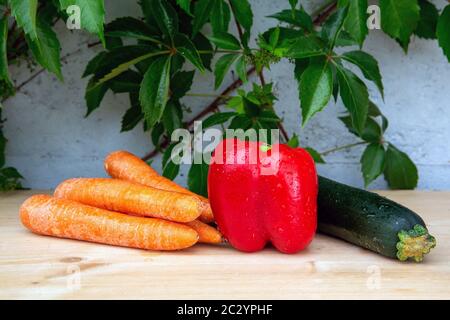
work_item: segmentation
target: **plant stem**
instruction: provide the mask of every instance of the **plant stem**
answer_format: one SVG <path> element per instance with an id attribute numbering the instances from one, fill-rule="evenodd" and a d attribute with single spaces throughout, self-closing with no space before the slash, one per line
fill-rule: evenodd
<path id="1" fill-rule="evenodd" d="M 365 141 L 360 141 L 360 142 L 349 144 L 333 148 L 320 153 L 320 155 L 325 156 L 331 153 L 332 153 L 343 150 L 347 149 L 361 145 L 364 145 L 369 143 Z"/>

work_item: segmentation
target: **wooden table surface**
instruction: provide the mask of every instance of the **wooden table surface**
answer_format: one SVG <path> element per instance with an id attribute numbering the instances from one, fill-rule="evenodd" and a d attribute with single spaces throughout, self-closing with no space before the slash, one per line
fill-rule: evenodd
<path id="1" fill-rule="evenodd" d="M 0 195 L 0 298 L 5 299 L 104 299 L 289 299 L 353 299 L 389 299 L 393 298 L 408 299 L 417 298 L 450 299 L 450 192 L 387 191 L 382 194 L 409 207 L 422 215 L 437 240 L 437 247 L 428 255 L 423 263 L 403 263 L 385 258 L 342 241 L 318 234 L 308 249 L 295 255 L 284 255 L 270 248 L 258 253 L 248 254 L 238 252 L 225 245 L 218 247 L 199 245 L 185 251 L 170 253 L 138 250 L 35 235 L 22 227 L 18 218 L 18 209 L 23 200 L 37 191 L 19 191 Z"/>

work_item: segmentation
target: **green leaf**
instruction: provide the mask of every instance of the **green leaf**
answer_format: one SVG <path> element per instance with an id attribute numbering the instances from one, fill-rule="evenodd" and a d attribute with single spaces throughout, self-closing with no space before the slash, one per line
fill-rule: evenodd
<path id="1" fill-rule="evenodd" d="M 326 163 L 324 159 L 322 157 L 319 152 L 311 148 L 308 147 L 304 149 L 311 155 L 312 159 L 313 158 L 315 163 L 320 164 L 324 164 Z"/>
<path id="2" fill-rule="evenodd" d="M 347 17 L 344 23 L 344 28 L 361 47 L 368 33 L 367 21 L 368 17 L 367 11 L 368 5 L 368 0 L 338 0 L 339 7 L 343 7 L 348 6 L 348 12 Z"/>
<path id="3" fill-rule="evenodd" d="M 417 168 L 408 155 L 394 147 L 392 144 L 389 144 L 386 155 L 386 163 L 384 173 L 385 178 L 388 183 L 390 188 L 395 189 L 413 189 L 417 186 L 418 180 L 418 173 Z"/>
<path id="4" fill-rule="evenodd" d="M 148 59 L 168 53 L 164 51 L 154 51 L 154 48 L 150 46 L 140 45 L 134 45 L 132 46 L 125 46 L 113 49 L 102 56 L 102 60 L 97 62 L 97 64 L 92 66 L 89 71 L 95 70 L 95 77 L 99 84 L 100 84 L 116 77 L 130 68 L 130 67 Z M 85 75 L 89 73 L 86 69 Z"/>
<path id="5" fill-rule="evenodd" d="M 368 112 L 369 116 L 374 117 L 381 117 L 382 121 L 382 132 L 385 132 L 388 127 L 389 123 L 387 118 L 382 114 L 379 108 L 373 101 L 369 101 L 369 107 Z"/>
<path id="6" fill-rule="evenodd" d="M 218 33 L 227 32 L 229 25 L 231 17 L 230 9 L 227 3 L 223 0 L 213 0 L 214 4 L 210 13 L 210 20 L 214 36 Z"/>
<path id="7" fill-rule="evenodd" d="M 243 83 L 247 83 L 248 79 L 247 74 L 247 65 L 246 56 L 242 55 L 243 56 L 240 56 L 236 63 L 236 72 Z"/>
<path id="8" fill-rule="evenodd" d="M 14 86 L 11 80 L 9 75 L 7 53 L 8 28 L 8 21 L 7 17 L 5 17 L 0 19 L 0 98 L 5 98 L 14 94 Z"/>
<path id="9" fill-rule="evenodd" d="M 321 58 L 321 61 L 313 61 L 302 74 L 299 88 L 300 90 L 300 97 L 303 121 L 301 125 L 305 125 L 312 116 L 323 109 L 328 103 L 332 95 L 333 83 L 333 77 L 332 70 L 327 60 Z"/>
<path id="10" fill-rule="evenodd" d="M 38 38 L 37 25 L 37 14 L 38 0 L 10 0 L 11 12 L 15 18 L 18 24 L 30 38 L 34 40 Z"/>
<path id="11" fill-rule="evenodd" d="M 207 187 L 207 180 L 209 165 L 203 162 L 200 164 L 192 164 L 190 169 L 188 173 L 188 186 L 189 190 L 195 193 L 206 197 L 208 196 Z"/>
<path id="12" fill-rule="evenodd" d="M 215 113 L 207 118 L 202 122 L 202 125 L 203 129 L 204 129 L 217 125 L 225 123 L 233 117 L 237 115 L 237 113 L 233 112 L 217 112 L 219 113 Z"/>
<path id="13" fill-rule="evenodd" d="M 239 23 L 240 24 L 248 31 L 252 28 L 253 22 L 253 13 L 250 5 L 248 1 L 249 0 L 230 0 L 230 4 L 232 8 L 234 15 Z"/>
<path id="14" fill-rule="evenodd" d="M 193 28 L 192 35 L 195 36 L 200 30 L 208 20 L 214 4 L 214 0 L 200 0 L 195 3 L 194 10 Z"/>
<path id="15" fill-rule="evenodd" d="M 179 174 L 180 164 L 175 164 L 174 162 L 170 161 L 164 166 L 164 167 L 162 175 L 167 178 L 171 180 L 175 179 L 178 175 Z"/>
<path id="16" fill-rule="evenodd" d="M 363 154 L 360 161 L 362 166 L 361 167 L 362 172 L 365 184 L 366 187 L 379 176 L 383 173 L 385 167 L 385 163 L 386 153 L 383 145 L 377 143 L 373 143 L 368 145 Z"/>
<path id="17" fill-rule="evenodd" d="M 209 37 L 209 40 L 213 43 L 219 48 L 229 50 L 240 50 L 241 48 L 239 40 L 235 38 L 232 34 L 224 32 L 219 32 L 214 35 Z"/>
<path id="18" fill-rule="evenodd" d="M 381 26 L 384 32 L 401 43 L 402 47 L 406 50 L 409 44 L 410 38 L 416 28 L 420 18 L 420 8 L 417 0 L 380 0 L 381 18 Z"/>
<path id="19" fill-rule="evenodd" d="M 225 54 L 218 60 L 215 66 L 214 74 L 215 76 L 215 89 L 218 89 L 222 83 L 226 74 L 230 68 L 231 66 L 239 56 L 238 54 Z"/>
<path id="20" fill-rule="evenodd" d="M 129 131 L 135 128 L 137 124 L 143 120 L 144 116 L 139 102 L 139 98 L 138 94 L 132 93 L 128 96 L 130 96 L 130 103 L 131 107 L 127 110 L 122 119 L 121 128 L 121 132 L 124 132 Z"/>
<path id="21" fill-rule="evenodd" d="M 130 17 L 121 17 L 111 22 L 106 25 L 105 34 L 111 37 L 127 37 L 142 40 L 155 41 L 156 34 L 157 30 L 150 28 L 149 25 L 138 19 Z"/>
<path id="22" fill-rule="evenodd" d="M 196 33 L 198 34 L 194 37 L 193 41 L 195 45 L 198 50 L 208 52 L 212 52 L 210 53 L 203 53 L 200 55 L 202 62 L 203 66 L 210 71 L 211 71 L 211 63 L 213 56 L 213 48 L 210 42 L 203 34 L 199 33 Z"/>
<path id="23" fill-rule="evenodd" d="M 311 57 L 315 56 L 324 55 L 325 53 L 323 44 L 314 36 L 299 36 L 296 41 L 291 44 L 289 50 L 286 52 L 285 57 L 295 59 L 299 59 Z"/>
<path id="24" fill-rule="evenodd" d="M 161 118 L 167 103 L 168 99 L 170 80 L 170 73 L 171 57 L 161 57 L 152 64 L 147 71 L 142 82 L 139 98 L 145 117 L 147 125 L 150 128 L 154 126 Z"/>
<path id="25" fill-rule="evenodd" d="M 11 167 L 8 167 L 0 169 L 0 191 L 9 191 L 13 190 L 22 189 L 22 184 L 21 186 L 20 180 L 23 179 L 23 178 L 17 170 L 17 169 Z"/>
<path id="26" fill-rule="evenodd" d="M 294 10 L 296 7 L 298 3 L 298 0 L 289 0 L 289 2 L 291 6 L 292 9 Z"/>
<path id="27" fill-rule="evenodd" d="M 439 19 L 438 25 L 437 28 L 437 35 L 439 43 L 439 44 L 443 50 L 449 61 L 450 63 L 450 5 L 447 5 L 441 15 Z"/>
<path id="28" fill-rule="evenodd" d="M 164 132 L 164 127 L 162 123 L 158 123 L 152 128 L 151 133 L 151 140 L 154 146 L 159 150 L 160 150 L 161 137 L 163 136 Z M 144 131 L 147 131 L 148 127 L 150 127 L 144 123 L 144 124 L 147 129 Z"/>
<path id="29" fill-rule="evenodd" d="M 352 125 L 360 135 L 363 132 L 367 118 L 369 101 L 367 87 L 354 73 L 347 69 L 338 66 L 337 73 L 340 90 L 340 95 L 345 106 L 350 113 L 352 120 Z"/>
<path id="30" fill-rule="evenodd" d="M 170 4 L 167 0 L 152 0 L 150 4 L 152 11 L 153 16 L 161 32 L 171 39 L 173 39 L 174 35 L 178 32 L 178 16 L 174 8 Z"/>
<path id="31" fill-rule="evenodd" d="M 269 16 L 268 17 L 276 19 L 280 21 L 280 22 L 284 22 L 292 25 L 300 27 L 310 32 L 313 28 L 313 22 L 311 18 L 308 13 L 307 14 L 303 7 L 299 10 L 289 10 L 291 9 L 284 10 Z"/>
<path id="32" fill-rule="evenodd" d="M 98 35 L 101 41 L 105 44 L 104 33 L 104 25 L 105 17 L 104 0 L 60 0 L 61 8 L 63 10 L 72 5 L 76 5 L 79 6 L 81 14 L 80 18 L 81 20 L 81 26 L 89 32 Z"/>
<path id="33" fill-rule="evenodd" d="M 61 81 L 63 77 L 61 71 L 60 51 L 61 49 L 59 41 L 55 33 L 52 29 L 51 26 L 44 21 L 40 18 L 38 18 L 36 28 L 37 38 L 34 39 L 28 35 L 26 35 L 26 39 L 28 46 L 29 46 L 34 57 L 39 64 L 49 71 L 54 73 Z"/>
<path id="34" fill-rule="evenodd" d="M 123 73 L 108 82 L 110 88 L 114 93 L 137 92 L 139 91 L 142 80 L 142 75 L 135 71 L 132 70 L 128 70 Z"/>
<path id="35" fill-rule="evenodd" d="M 333 48 L 339 35 L 342 30 L 349 10 L 349 6 L 345 6 L 340 8 L 333 14 L 329 17 L 323 26 L 321 31 L 321 35 L 323 39 L 328 41 L 329 48 Z"/>
<path id="36" fill-rule="evenodd" d="M 294 134 L 289 140 L 287 143 L 288 146 L 292 148 L 298 148 L 300 143 L 298 135 Z"/>
<path id="37" fill-rule="evenodd" d="M 195 72 L 193 71 L 179 71 L 172 77 L 171 86 L 172 98 L 175 99 L 179 99 L 183 97 L 190 89 L 192 85 Z"/>
<path id="38" fill-rule="evenodd" d="M 188 60 L 198 69 L 202 72 L 204 71 L 204 67 L 202 61 L 198 52 L 195 46 L 189 38 L 185 35 L 181 33 L 177 33 L 174 37 L 174 42 L 177 50 L 182 56 Z"/>
<path id="39" fill-rule="evenodd" d="M 308 67 L 310 62 L 310 60 L 309 58 L 305 58 L 303 59 L 295 59 L 295 65 L 294 72 L 294 76 L 298 83 L 300 84 L 301 78 L 303 74 Z"/>
<path id="40" fill-rule="evenodd" d="M 164 127 L 169 135 L 171 135 L 174 130 L 181 128 L 182 124 L 182 112 L 180 104 L 178 102 L 173 100 L 169 100 L 165 109 L 163 113 L 162 120 Z"/>
<path id="41" fill-rule="evenodd" d="M 382 81 L 382 77 L 380 71 L 377 60 L 376 61 L 374 57 L 367 53 L 362 51 L 351 51 L 346 53 L 342 55 L 342 58 L 351 63 L 359 67 L 366 79 L 373 81 L 376 85 L 380 92 L 384 99 L 384 89 Z"/>
<path id="42" fill-rule="evenodd" d="M 88 83 L 85 93 L 85 99 L 87 106 L 87 112 L 85 116 L 86 117 L 88 117 L 93 111 L 99 107 L 108 89 L 108 87 L 107 83 L 97 84 L 94 78 L 91 78 L 89 82 Z"/>
<path id="43" fill-rule="evenodd" d="M 176 2 L 186 13 L 191 14 L 190 6 L 191 4 L 191 0 L 176 0 Z"/>
<path id="44" fill-rule="evenodd" d="M 437 25 L 439 17 L 439 12 L 434 4 L 426 0 L 419 0 L 420 12 L 420 19 L 416 29 L 414 32 L 417 35 L 422 38 L 429 39 L 436 39 L 436 35 Z"/>
<path id="45" fill-rule="evenodd" d="M 249 129 L 252 125 L 253 124 L 252 119 L 250 119 L 247 115 L 243 114 L 241 115 L 239 115 L 233 118 L 228 128 L 236 130 L 237 129 L 241 129 L 245 130 Z"/>
<path id="46" fill-rule="evenodd" d="M 362 133 L 360 134 L 353 128 L 352 120 L 350 116 L 345 116 L 339 118 L 346 126 L 349 131 L 362 139 L 367 142 L 372 143 L 380 143 L 382 135 L 382 130 L 377 122 L 373 119 L 369 117 L 366 122 L 365 127 Z"/>

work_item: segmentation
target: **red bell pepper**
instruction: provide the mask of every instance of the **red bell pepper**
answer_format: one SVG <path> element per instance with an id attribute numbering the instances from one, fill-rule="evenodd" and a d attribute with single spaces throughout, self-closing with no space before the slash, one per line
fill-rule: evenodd
<path id="1" fill-rule="evenodd" d="M 234 139 L 229 139 L 221 142 L 214 151 L 208 175 L 208 192 L 211 206 L 217 223 L 220 230 L 234 248 L 247 252 L 259 251 L 264 248 L 269 241 L 280 251 L 284 253 L 295 253 L 307 247 L 314 237 L 317 225 L 317 204 L 318 182 L 314 161 L 307 151 L 299 148 L 295 149 L 285 145 L 274 145 L 270 147 L 258 142 L 245 142 Z M 258 156 L 254 159 L 255 149 Z M 266 170 L 269 166 L 274 170 Z"/>

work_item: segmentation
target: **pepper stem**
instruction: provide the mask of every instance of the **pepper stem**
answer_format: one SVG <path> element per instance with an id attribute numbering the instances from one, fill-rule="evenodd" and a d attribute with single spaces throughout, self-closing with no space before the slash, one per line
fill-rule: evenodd
<path id="1" fill-rule="evenodd" d="M 396 246 L 397 250 L 397 256 L 400 261 L 405 261 L 409 259 L 409 258 L 414 259 L 415 262 L 422 262 L 424 255 L 430 252 L 430 250 L 436 246 L 436 240 L 433 236 L 429 234 L 427 229 L 422 226 L 417 224 L 412 229 L 408 231 L 402 230 L 398 233 L 399 241 Z"/>

